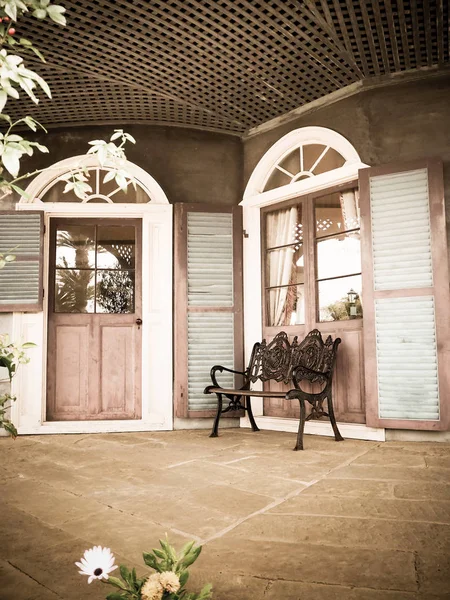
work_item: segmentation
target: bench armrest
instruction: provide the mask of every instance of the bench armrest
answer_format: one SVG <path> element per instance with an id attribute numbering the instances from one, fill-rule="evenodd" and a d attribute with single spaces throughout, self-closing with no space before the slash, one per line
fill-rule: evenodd
<path id="1" fill-rule="evenodd" d="M 247 380 L 246 373 L 246 372 L 230 369 L 220 365 L 216 365 L 211 368 L 210 374 L 213 385 L 213 387 L 221 387 L 216 378 L 216 372 L 218 372 L 222 373 L 223 371 L 234 374 L 241 375 Z M 245 389 L 246 383 L 242 389 Z"/>

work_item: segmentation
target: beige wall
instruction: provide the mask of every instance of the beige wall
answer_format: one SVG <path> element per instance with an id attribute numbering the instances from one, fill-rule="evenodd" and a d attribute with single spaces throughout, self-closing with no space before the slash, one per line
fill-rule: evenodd
<path id="1" fill-rule="evenodd" d="M 431 76 L 414 82 L 404 83 L 362 92 L 306 114 L 288 123 L 244 140 L 244 187 L 257 163 L 267 150 L 285 134 L 297 128 L 308 126 L 316 126 L 327 127 L 340 133 L 352 143 L 363 162 L 372 166 L 427 157 L 436 157 L 443 160 L 447 221 L 447 235 L 450 248 L 450 74 L 442 76 Z"/>

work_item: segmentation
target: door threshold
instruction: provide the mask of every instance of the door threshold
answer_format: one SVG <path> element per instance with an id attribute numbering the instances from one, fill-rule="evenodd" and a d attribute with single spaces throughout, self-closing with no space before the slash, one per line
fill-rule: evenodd
<path id="1" fill-rule="evenodd" d="M 376 441 L 385 441 L 385 429 L 369 427 L 364 424 L 352 423 L 340 423 L 339 421 L 338 426 L 343 438 Z M 298 429 L 298 419 L 263 416 L 254 416 L 259 429 L 266 430 L 288 432 L 293 433 L 297 433 Z M 334 437 L 330 421 L 309 421 L 305 423 L 304 433 L 307 434 Z M 250 423 L 247 417 L 240 418 L 240 427 L 250 428 Z"/>
<path id="2" fill-rule="evenodd" d="M 23 426 L 19 427 L 18 431 L 19 435 L 65 434 L 115 433 L 137 432 L 156 431 L 163 431 L 172 430 L 172 426 L 164 422 L 152 422 L 140 420 L 131 421 L 129 420 L 111 420 L 95 421 L 59 421 L 45 422 L 39 425 Z"/>

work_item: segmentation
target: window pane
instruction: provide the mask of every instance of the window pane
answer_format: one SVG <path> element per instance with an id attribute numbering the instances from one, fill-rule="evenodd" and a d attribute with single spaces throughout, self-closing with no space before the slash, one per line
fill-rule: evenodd
<path id="1" fill-rule="evenodd" d="M 317 280 L 353 274 L 361 272 L 361 261 L 360 240 L 359 231 L 354 233 L 342 234 L 335 237 L 322 239 L 317 241 Z"/>
<path id="2" fill-rule="evenodd" d="M 361 300 L 361 291 L 362 287 L 361 280 L 361 275 L 351 277 L 347 277 L 333 280 L 323 281 L 318 283 L 319 308 L 319 318 L 320 322 L 331 321 L 347 320 L 351 318 L 362 318 L 363 314 Z M 348 292 L 352 290 L 357 294 L 356 302 L 352 305 L 349 301 Z"/>
<path id="3" fill-rule="evenodd" d="M 128 271 L 113 270 L 109 271 L 97 271 L 96 313 L 134 313 L 134 290 L 135 276 L 134 271 Z"/>
<path id="4" fill-rule="evenodd" d="M 60 268 L 70 268 L 85 269 L 94 268 L 95 254 L 95 227 L 87 225 L 79 225 L 75 226 L 66 226 L 58 228 L 56 242 L 56 266 Z"/>
<path id="5" fill-rule="evenodd" d="M 56 269 L 55 278 L 55 312 L 60 313 L 94 313 L 94 270 L 60 269 Z"/>
<path id="6" fill-rule="evenodd" d="M 102 269 L 127 269 L 134 268 L 135 264 L 135 228 L 132 226 L 98 226 L 97 235 L 97 268 Z"/>
<path id="7" fill-rule="evenodd" d="M 268 251 L 266 255 L 266 287 L 273 287 L 282 284 L 287 284 L 304 283 L 304 266 L 303 245 L 299 244 L 295 246 Z"/>
<path id="8" fill-rule="evenodd" d="M 266 291 L 267 323 L 270 326 L 283 326 L 288 325 L 303 324 L 305 320 L 304 309 L 304 285 L 295 285 L 293 286 L 288 286 L 272 289 Z"/>
<path id="9" fill-rule="evenodd" d="M 266 214 L 265 225 L 265 248 L 267 249 L 285 246 L 292 244 L 298 245 L 303 239 L 302 212 L 302 206 L 301 204 L 284 209 L 276 210 Z"/>
<path id="10" fill-rule="evenodd" d="M 357 189 L 325 195 L 315 199 L 315 216 L 316 236 L 317 238 L 359 228 L 360 224 L 359 197 Z"/>

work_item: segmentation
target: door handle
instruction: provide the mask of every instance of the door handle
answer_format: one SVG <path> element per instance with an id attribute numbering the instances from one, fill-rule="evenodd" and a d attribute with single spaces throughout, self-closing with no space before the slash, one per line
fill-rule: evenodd
<path id="1" fill-rule="evenodd" d="M 137 318 L 136 321 L 135 321 L 138 326 L 138 328 L 139 330 L 143 322 L 141 318 Z"/>

